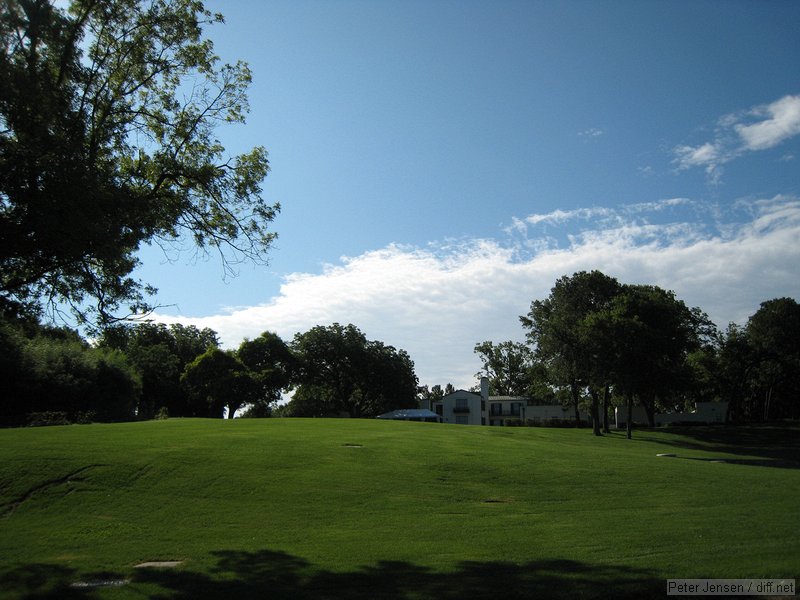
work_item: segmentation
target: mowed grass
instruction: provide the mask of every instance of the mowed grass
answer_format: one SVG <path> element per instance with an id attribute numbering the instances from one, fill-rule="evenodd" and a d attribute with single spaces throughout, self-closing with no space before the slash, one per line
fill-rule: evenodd
<path id="1" fill-rule="evenodd" d="M 666 578 L 800 578 L 800 463 L 798 426 L 636 432 L 629 442 L 621 432 L 595 439 L 590 430 L 476 427 L 379 421 L 278 419 L 222 421 L 177 419 L 155 422 L 0 430 L 0 598 L 36 597 L 109 598 L 303 598 L 366 598 L 621 597 L 664 596 Z M 184 560 L 176 569 L 136 569 L 141 561 Z M 123 582 L 122 586 L 74 587 L 75 583 Z M 657 453 L 676 453 L 676 458 L 657 457 Z"/>

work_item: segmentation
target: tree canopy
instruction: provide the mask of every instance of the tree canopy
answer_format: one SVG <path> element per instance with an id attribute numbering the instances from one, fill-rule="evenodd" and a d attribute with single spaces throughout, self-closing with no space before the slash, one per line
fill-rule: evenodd
<path id="1" fill-rule="evenodd" d="M 494 395 L 511 396 L 523 396 L 529 394 L 533 379 L 533 354 L 527 346 L 518 342 L 506 341 L 496 344 L 488 340 L 475 345 L 474 352 L 480 356 L 483 366 L 483 370 L 475 375 L 479 377 L 486 376 L 489 381 L 489 393 Z"/>
<path id="2" fill-rule="evenodd" d="M 598 271 L 576 273 L 558 279 L 547 299 L 534 301 L 528 314 L 520 319 L 537 356 L 545 366 L 552 385 L 569 389 L 577 422 L 579 404 L 588 392 L 595 434 L 600 435 L 599 402 L 601 391 L 606 405 L 610 387 L 627 399 L 629 410 L 634 400 L 645 407 L 650 424 L 654 423 L 655 411 L 665 400 L 689 388 L 693 374 L 689 358 L 691 353 L 710 343 L 716 330 L 700 309 L 690 309 L 670 291 L 651 285 L 624 285 Z"/>
<path id="3" fill-rule="evenodd" d="M 118 325 L 106 328 L 96 343 L 102 348 L 112 348 L 123 353 L 140 374 L 142 385 L 142 391 L 137 404 L 136 414 L 140 418 L 150 418 L 164 409 L 170 416 L 205 416 L 207 409 L 204 402 L 196 402 L 180 384 L 180 377 L 188 365 L 208 349 L 219 345 L 216 333 L 212 329 L 176 324 L 168 325 L 152 323 L 140 323 L 136 325 Z"/>
<path id="4" fill-rule="evenodd" d="M 258 395 L 258 385 L 253 375 L 234 353 L 211 347 L 188 365 L 181 376 L 181 384 L 200 404 L 205 406 L 207 413 L 202 416 L 215 417 L 223 417 L 226 408 L 228 418 L 232 419 L 239 408 L 253 400 Z"/>
<path id="5" fill-rule="evenodd" d="M 377 341 L 369 341 L 359 329 L 351 324 L 345 326 L 335 323 L 329 326 L 318 326 L 295 336 L 292 346 L 299 362 L 297 379 L 300 383 L 294 394 L 289 413 L 293 416 L 336 416 L 345 413 L 352 417 L 376 416 L 392 409 L 415 408 L 418 381 L 414 371 L 414 365 L 407 353 Z"/>
<path id="6" fill-rule="evenodd" d="M 75 332 L 65 329 L 39 326 L 33 323 L 24 324 L 0 318 L 0 426 L 35 424 L 55 424 L 77 422 L 130 420 L 134 418 L 137 403 L 141 395 L 141 379 L 136 369 L 122 352 L 115 349 L 92 347 Z"/>
<path id="7" fill-rule="evenodd" d="M 224 20 L 193 0 L 72 0 L 66 8 L 53 0 L 7 0 L 0 7 L 0 150 L 0 309 L 10 313 L 69 305 L 82 320 L 106 325 L 125 311 L 147 311 L 153 289 L 132 276 L 141 244 L 156 243 L 179 249 L 190 239 L 198 253 L 218 252 L 228 273 L 242 260 L 264 261 L 276 234 L 267 229 L 280 207 L 263 199 L 261 184 L 269 169 L 266 150 L 260 146 L 238 156 L 229 157 L 214 131 L 222 123 L 242 123 L 249 109 L 246 91 L 252 78 L 246 63 L 221 64 L 203 28 Z"/>
<path id="8" fill-rule="evenodd" d="M 792 298 L 778 298 L 761 303 L 759 310 L 749 318 L 745 331 L 747 336 L 752 372 L 751 384 L 764 420 L 777 417 L 789 417 L 798 418 L 800 414 L 800 305 Z"/>
<path id="9" fill-rule="evenodd" d="M 580 423 L 579 410 L 581 390 L 588 386 L 606 385 L 608 374 L 601 366 L 607 363 L 603 358 L 607 353 L 607 347 L 601 334 L 592 324 L 592 316 L 605 309 L 620 292 L 620 285 L 617 280 L 598 271 L 583 271 L 557 280 L 547 299 L 532 301 L 530 312 L 520 318 L 523 327 L 528 330 L 527 337 L 535 352 L 536 357 L 546 366 L 552 384 L 569 389 L 576 421 Z M 593 418 L 596 434 L 598 420 L 596 413 Z M 598 412 L 595 405 L 592 412 Z"/>

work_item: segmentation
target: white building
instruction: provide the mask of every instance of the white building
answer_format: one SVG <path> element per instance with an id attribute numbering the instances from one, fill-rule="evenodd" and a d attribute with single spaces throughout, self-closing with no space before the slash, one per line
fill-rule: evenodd
<path id="1" fill-rule="evenodd" d="M 574 413 L 568 408 L 557 405 L 537 405 L 531 398 L 508 396 L 488 396 L 488 379 L 482 377 L 480 393 L 463 390 L 459 390 L 444 396 L 441 400 L 432 402 L 430 407 L 425 406 L 421 408 L 428 408 L 441 416 L 444 423 L 474 425 L 503 426 L 508 419 L 540 421 L 545 420 L 565 420 L 574 419 Z M 582 420 L 586 416 L 581 414 Z"/>

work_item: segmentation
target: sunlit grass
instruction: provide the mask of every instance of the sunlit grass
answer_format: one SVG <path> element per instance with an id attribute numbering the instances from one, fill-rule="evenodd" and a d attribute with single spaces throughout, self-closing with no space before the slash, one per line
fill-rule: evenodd
<path id="1" fill-rule="evenodd" d="M 167 588 L 189 597 L 190 582 L 252 581 L 238 593 L 255 595 L 260 586 L 276 585 L 274 573 L 265 574 L 259 560 L 281 565 L 280 572 L 295 571 L 296 582 L 285 591 L 315 597 L 334 574 L 359 574 L 390 565 L 407 597 L 440 595 L 421 573 L 456 574 L 480 587 L 468 565 L 511 569 L 528 591 L 549 577 L 561 578 L 570 594 L 594 596 L 592 581 L 617 577 L 636 594 L 667 578 L 795 577 L 800 559 L 799 473 L 791 445 L 775 458 L 768 449 L 774 438 L 749 428 L 747 449 L 730 445 L 730 439 L 707 441 L 699 432 L 637 431 L 631 441 L 616 433 L 595 439 L 588 430 L 478 427 L 356 420 L 271 419 L 234 421 L 188 420 L 10 430 L 0 431 L 0 597 L 17 597 L 33 591 L 63 593 L 59 585 L 107 574 L 132 581 L 125 586 L 69 593 L 133 598 Z M 185 560 L 175 574 L 148 575 L 133 565 L 150 560 Z M 799 431 L 779 430 L 781 441 Z M 676 453 L 677 458 L 659 458 L 657 453 Z"/>

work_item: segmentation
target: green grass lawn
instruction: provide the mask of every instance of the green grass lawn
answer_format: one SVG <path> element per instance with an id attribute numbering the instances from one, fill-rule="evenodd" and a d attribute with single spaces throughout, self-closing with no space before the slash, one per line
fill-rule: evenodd
<path id="1" fill-rule="evenodd" d="M 797 426 L 637 431 L 631 441 L 616 433 L 595 439 L 590 430 L 476 427 L 360 420 L 273 419 L 224 421 L 179 419 L 156 422 L 1 430 L 0 435 L 0 598 L 370 598 L 621 597 L 664 596 L 666 578 L 800 578 L 800 430 Z M 175 569 L 135 569 L 137 563 L 163 560 L 185 561 Z M 126 580 L 120 587 L 68 587 L 75 582 Z M 675 458 L 656 457 L 658 453 L 677 453 Z"/>

